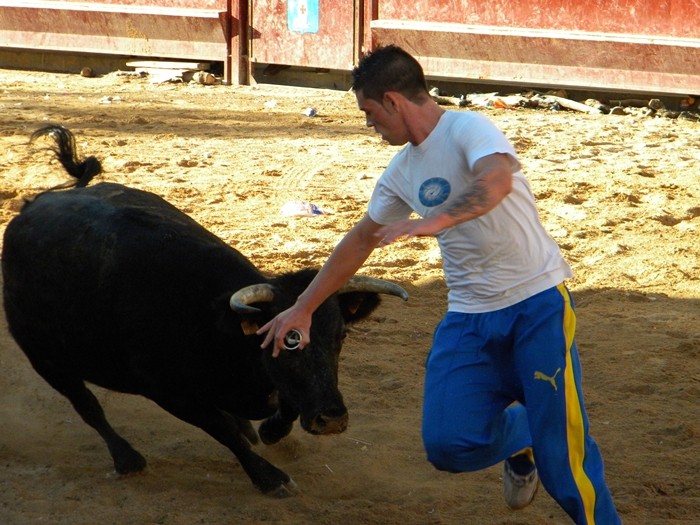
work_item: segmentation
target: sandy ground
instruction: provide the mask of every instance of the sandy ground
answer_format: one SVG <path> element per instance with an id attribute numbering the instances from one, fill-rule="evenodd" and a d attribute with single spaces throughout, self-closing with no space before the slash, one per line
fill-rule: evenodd
<path id="1" fill-rule="evenodd" d="M 407 304 L 389 297 L 371 319 L 352 330 L 341 359 L 340 384 L 350 411 L 350 428 L 342 436 L 314 437 L 297 428 L 277 446 L 258 446 L 260 453 L 288 472 L 301 488 L 298 496 L 278 501 L 257 493 L 231 454 L 202 432 L 173 418 L 146 400 L 95 389 L 113 424 L 150 462 L 144 474 L 117 477 L 102 441 L 32 370 L 0 320 L 0 522 L 4 524 L 297 524 L 402 524 L 551 525 L 571 522 L 544 491 L 523 512 L 508 511 L 501 498 L 500 465 L 478 473 L 454 475 L 436 471 L 426 462 L 419 433 L 423 364 L 434 327 L 445 311 L 445 293 L 438 252 L 433 239 L 415 239 L 375 252 L 361 273 L 397 281 L 412 294 Z M 542 218 L 577 274 L 570 284 L 578 307 L 578 336 L 592 433 L 604 452 L 609 483 L 625 524 L 666 525 L 696 522 L 700 503 L 700 251 L 700 123 L 660 118 L 585 114 L 526 109 L 472 109 L 486 112 L 515 144 L 539 202 Z M 65 180 L 65 175 L 43 150 L 26 145 L 30 132 L 47 123 L 62 123 L 76 134 L 81 154 L 101 157 L 106 171 L 102 178 L 149 190 L 168 199 L 271 273 L 321 264 L 346 230 L 362 216 L 374 182 L 396 150 L 371 133 L 351 93 L 270 86 L 240 87 L 150 83 L 147 79 L 113 75 L 99 78 L 0 70 L 0 233 L 20 208 L 23 198 Z M 333 212 L 312 217 L 284 216 L 282 206 L 300 199 Z M 317 116 L 305 116 L 306 108 L 316 108 Z"/>

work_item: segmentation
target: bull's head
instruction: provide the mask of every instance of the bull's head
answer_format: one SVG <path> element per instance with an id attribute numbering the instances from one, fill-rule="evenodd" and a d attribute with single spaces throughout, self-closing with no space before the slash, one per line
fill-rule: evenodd
<path id="1" fill-rule="evenodd" d="M 301 351 L 284 351 L 276 358 L 272 358 L 269 350 L 264 358 L 269 375 L 279 392 L 279 412 L 260 425 L 260 437 L 267 443 L 278 441 L 291 430 L 291 424 L 299 414 L 304 430 L 316 434 L 342 433 L 347 427 L 348 414 L 337 386 L 339 352 L 347 330 L 347 325 L 365 318 L 380 304 L 378 294 L 388 294 L 407 300 L 408 294 L 404 289 L 393 283 L 379 279 L 361 276 L 355 276 L 341 289 L 322 304 L 314 314 L 311 327 L 311 343 Z M 290 306 L 314 276 L 315 272 L 306 273 L 303 279 L 297 274 L 276 279 L 269 283 L 255 284 L 241 289 L 232 295 L 229 302 L 232 310 L 244 318 L 251 318 L 263 321 Z"/>

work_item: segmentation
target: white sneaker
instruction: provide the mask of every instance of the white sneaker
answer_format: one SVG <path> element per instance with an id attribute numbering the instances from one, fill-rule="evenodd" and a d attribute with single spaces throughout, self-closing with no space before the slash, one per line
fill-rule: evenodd
<path id="1" fill-rule="evenodd" d="M 504 461 L 503 484 L 504 497 L 507 504 L 511 509 L 516 510 L 522 509 L 530 504 L 534 498 L 537 490 L 539 480 L 536 467 L 532 462 L 527 454 L 519 454 Z"/>

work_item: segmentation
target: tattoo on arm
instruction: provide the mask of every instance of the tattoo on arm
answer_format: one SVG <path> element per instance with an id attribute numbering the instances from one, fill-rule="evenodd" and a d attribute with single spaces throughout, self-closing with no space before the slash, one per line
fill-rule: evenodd
<path id="1" fill-rule="evenodd" d="M 483 211 L 489 207 L 489 190 L 485 181 L 478 178 L 464 193 L 456 198 L 453 202 L 445 211 L 452 218 L 459 219 L 468 216 L 479 216 Z"/>

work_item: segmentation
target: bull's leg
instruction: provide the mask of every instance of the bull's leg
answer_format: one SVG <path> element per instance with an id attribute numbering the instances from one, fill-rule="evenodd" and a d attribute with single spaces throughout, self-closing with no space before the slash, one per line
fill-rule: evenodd
<path id="1" fill-rule="evenodd" d="M 263 421 L 260 425 L 258 431 L 261 440 L 268 445 L 276 443 L 286 436 L 291 432 L 294 422 L 299 415 L 297 411 L 284 401 L 284 399 L 280 399 L 278 410 L 271 416 Z"/>
<path id="2" fill-rule="evenodd" d="M 279 497 L 284 497 L 292 495 L 296 489 L 296 485 L 287 474 L 270 463 L 252 451 L 245 435 L 248 429 L 241 422 L 248 422 L 210 405 L 201 405 L 190 399 L 181 398 L 177 399 L 170 398 L 166 399 L 154 399 L 161 407 L 176 417 L 203 430 L 219 442 L 231 450 L 253 483 L 261 492 Z"/>
<path id="3" fill-rule="evenodd" d="M 106 443 L 113 460 L 116 471 L 121 474 L 142 471 L 146 465 L 146 461 L 141 454 L 134 450 L 128 442 L 115 432 L 106 419 L 103 409 L 91 391 L 87 388 L 82 380 L 65 371 L 48 366 L 43 364 L 34 364 L 36 370 L 50 385 L 68 399 L 76 411 L 86 423 L 96 430 Z"/>

